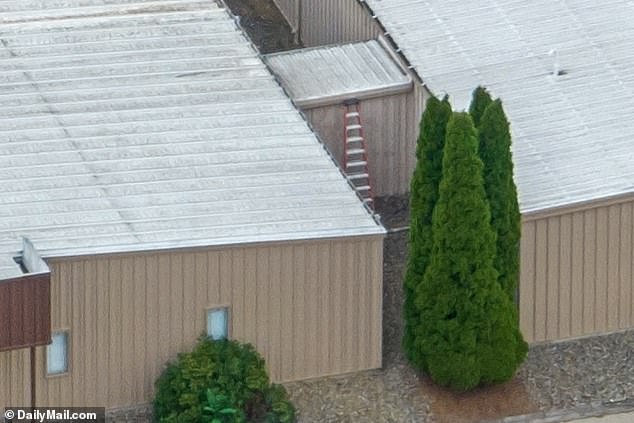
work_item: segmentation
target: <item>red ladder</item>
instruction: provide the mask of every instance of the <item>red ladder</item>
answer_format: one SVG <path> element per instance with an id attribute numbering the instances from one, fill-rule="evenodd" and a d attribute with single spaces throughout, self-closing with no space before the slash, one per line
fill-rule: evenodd
<path id="1" fill-rule="evenodd" d="M 344 110 L 344 149 L 343 166 L 346 174 L 365 204 L 372 208 L 374 207 L 374 194 L 371 186 L 369 169 L 368 164 L 368 156 L 363 127 L 361 122 L 360 105 L 358 99 L 350 99 L 343 102 Z"/>

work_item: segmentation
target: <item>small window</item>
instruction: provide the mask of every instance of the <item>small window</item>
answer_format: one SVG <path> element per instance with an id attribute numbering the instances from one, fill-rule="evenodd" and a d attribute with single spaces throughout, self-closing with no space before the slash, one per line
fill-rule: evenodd
<path id="1" fill-rule="evenodd" d="M 215 308 L 208 311 L 207 316 L 207 335 L 211 338 L 215 340 L 226 339 L 228 336 L 228 308 Z"/>
<path id="2" fill-rule="evenodd" d="M 56 375 L 66 373 L 68 370 L 68 332 L 57 332 L 52 335 L 52 343 L 47 346 L 47 375 Z"/>

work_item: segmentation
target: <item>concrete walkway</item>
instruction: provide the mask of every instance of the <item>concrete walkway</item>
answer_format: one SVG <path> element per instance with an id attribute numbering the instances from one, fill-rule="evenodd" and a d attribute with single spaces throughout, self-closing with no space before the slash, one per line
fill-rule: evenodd
<path id="1" fill-rule="evenodd" d="M 590 418 L 578 420 L 575 420 L 569 423 L 634 423 L 634 412 L 630 412 L 632 413 L 627 413 L 610 415 L 602 417 Z"/>

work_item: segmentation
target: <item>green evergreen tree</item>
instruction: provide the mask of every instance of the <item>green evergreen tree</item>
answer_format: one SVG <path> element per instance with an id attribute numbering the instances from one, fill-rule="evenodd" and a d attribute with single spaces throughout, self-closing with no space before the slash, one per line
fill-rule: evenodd
<path id="1" fill-rule="evenodd" d="M 473 120 L 475 127 L 478 128 L 487 107 L 491 104 L 493 100 L 488 92 L 484 87 L 478 86 L 473 92 L 472 97 L 471 106 L 470 104 L 469 112 Z"/>
<path id="2" fill-rule="evenodd" d="M 424 272 L 429 260 L 432 243 L 432 215 L 438 196 L 438 186 L 440 182 L 442 171 L 442 159 L 445 140 L 446 126 L 451 114 L 451 107 L 446 96 L 442 101 L 432 96 L 427 102 L 420 126 L 420 134 L 416 149 L 417 165 L 412 178 L 410 193 L 410 214 L 411 218 L 409 236 L 409 251 L 407 268 L 404 285 L 405 300 L 404 309 L 405 328 L 403 343 L 406 354 L 412 361 L 415 357 L 413 343 L 414 337 L 413 328 L 418 325 L 420 313 L 416 309 L 414 303 L 414 293 L 417 285 L 421 283 Z"/>
<path id="3" fill-rule="evenodd" d="M 420 313 L 419 325 L 415 328 L 415 363 L 420 363 L 419 369 L 428 373 L 435 382 L 459 391 L 467 390 L 482 384 L 502 382 L 511 378 L 526 355 L 527 347 L 519 332 L 516 309 L 497 282 L 497 273 L 494 266 L 496 236 L 490 224 L 490 211 L 484 187 L 482 162 L 478 156 L 478 139 L 471 117 L 465 113 L 454 113 L 448 124 L 443 160 L 443 167 L 438 199 L 433 215 L 433 244 L 432 253 L 422 283 L 417 286 L 415 304 Z"/>
<path id="4" fill-rule="evenodd" d="M 484 165 L 484 180 L 487 196 L 491 209 L 491 224 L 497 235 L 497 242 L 495 268 L 499 273 L 499 281 L 504 291 L 514 300 L 519 274 L 519 267 L 521 220 L 517 196 L 517 191 L 513 178 L 513 166 L 511 150 L 511 137 L 509 124 L 503 109 L 502 102 L 498 99 L 493 102 L 486 108 L 479 127 L 479 153 Z"/>

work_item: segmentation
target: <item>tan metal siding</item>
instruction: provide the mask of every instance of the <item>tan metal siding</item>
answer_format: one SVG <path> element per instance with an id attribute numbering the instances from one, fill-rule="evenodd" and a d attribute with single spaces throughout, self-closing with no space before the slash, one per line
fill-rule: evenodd
<path id="1" fill-rule="evenodd" d="M 189 349 L 206 328 L 206 310 L 215 306 L 230 306 L 230 337 L 253 343 L 266 359 L 273 381 L 288 381 L 381 367 L 382 237 L 359 238 L 317 241 L 220 249 L 197 250 L 113 256 L 99 256 L 51 261 L 52 330 L 70 330 L 70 372 L 66 375 L 45 378 L 45 347 L 37 348 L 37 389 L 38 405 L 101 405 L 119 407 L 147 402 L 152 398 L 155 381 L 167 361 L 174 359 L 179 352 Z M 0 384 L 0 404 L 20 403 L 29 398 L 29 353 L 0 352 L 0 371 L 4 380 L 11 380 L 10 385 Z"/>
<path id="2" fill-rule="evenodd" d="M 291 27 L 299 34 L 302 41 L 306 47 L 367 40 L 375 38 L 382 33 L 379 26 L 357 0 L 274 0 L 277 5 L 287 19 Z"/>
<path id="3" fill-rule="evenodd" d="M 297 32 L 299 24 L 299 4 L 300 0 L 273 0 L 279 9 L 294 32 Z"/>
<path id="4" fill-rule="evenodd" d="M 528 340 L 534 342 L 563 339 L 630 328 L 634 326 L 634 317 L 632 313 L 632 244 L 634 231 L 632 209 L 634 201 L 590 205 L 584 210 L 572 210 L 542 217 L 534 216 L 524 219 L 521 249 L 520 314 L 522 331 Z"/>
<path id="5" fill-rule="evenodd" d="M 409 191 L 410 180 L 416 163 L 415 152 L 422 106 L 422 89 L 417 87 L 409 93 L 369 99 L 361 101 L 362 122 L 369 152 L 369 162 L 374 192 L 378 196 L 404 194 Z M 304 110 L 307 118 L 339 164 L 343 161 L 343 112 L 341 104 Z"/>

